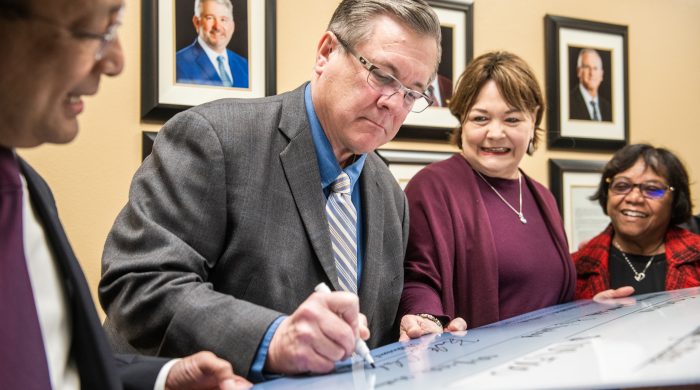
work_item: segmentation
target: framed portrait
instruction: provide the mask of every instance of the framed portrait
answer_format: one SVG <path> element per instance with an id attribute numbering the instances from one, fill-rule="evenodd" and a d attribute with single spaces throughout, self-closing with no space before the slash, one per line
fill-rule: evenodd
<path id="1" fill-rule="evenodd" d="M 442 36 L 441 49 L 442 55 L 436 78 L 428 89 L 428 94 L 432 94 L 436 103 L 421 113 L 410 112 L 398 134 L 399 138 L 446 140 L 451 130 L 459 125 L 459 121 L 451 115 L 447 106 L 450 100 L 456 82 L 468 63 L 473 59 L 473 4 L 469 3 L 439 0 L 426 0 L 435 11 L 440 21 Z"/>
<path id="2" fill-rule="evenodd" d="M 589 240 L 603 231 L 610 221 L 609 217 L 604 213 L 599 203 L 589 198 L 597 191 L 601 178 L 601 173 L 606 161 L 549 159 L 549 166 L 550 179 L 549 187 L 556 199 L 562 215 L 571 252 L 576 251 L 581 244 Z"/>
<path id="3" fill-rule="evenodd" d="M 166 120 L 176 113 L 193 106 L 217 99 L 230 97 L 245 98 L 259 97 L 276 94 L 275 36 L 276 32 L 275 0 L 228 0 L 231 6 L 211 1 L 201 2 L 201 8 L 195 16 L 194 0 L 156 0 L 142 2 L 142 43 L 141 116 L 145 119 Z"/>
<path id="4" fill-rule="evenodd" d="M 410 179 L 419 171 L 428 164 L 446 159 L 452 156 L 455 152 L 441 152 L 402 150 L 379 149 L 375 151 L 387 165 L 403 190 Z"/>
<path id="5" fill-rule="evenodd" d="M 608 151 L 616 150 L 628 143 L 629 134 L 628 57 L 628 30 L 626 26 L 547 15 L 545 21 L 546 85 L 549 107 L 548 116 L 548 147 L 554 149 L 578 149 Z"/>

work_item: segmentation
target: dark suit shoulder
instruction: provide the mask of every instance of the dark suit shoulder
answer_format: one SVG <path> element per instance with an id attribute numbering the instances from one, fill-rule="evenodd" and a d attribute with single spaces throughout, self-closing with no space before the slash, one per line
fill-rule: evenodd
<path id="1" fill-rule="evenodd" d="M 50 196 L 52 201 L 54 200 L 53 195 L 48 185 L 41 175 L 30 165 L 27 162 L 20 158 L 19 161 L 20 165 L 20 169 L 25 178 L 32 180 L 32 184 L 35 186 L 34 190 L 39 190 L 45 193 Z"/>
<path id="2" fill-rule="evenodd" d="M 191 61 L 198 56 L 200 52 L 204 52 L 203 51 L 195 39 L 195 42 L 184 48 L 176 52 L 176 61 L 186 59 Z"/>
<path id="3" fill-rule="evenodd" d="M 233 110 L 238 110 L 255 109 L 260 115 L 269 115 L 269 112 L 279 109 L 274 105 L 285 103 L 290 99 L 299 98 L 299 92 L 301 92 L 301 97 L 303 100 L 303 89 L 298 89 L 272 96 L 254 98 L 231 98 L 219 99 L 196 106 L 184 111 L 184 113 L 191 112 L 197 113 L 207 118 L 215 118 L 223 112 Z"/>
<path id="4" fill-rule="evenodd" d="M 225 137 L 236 136 L 243 136 L 255 138 L 264 137 L 266 138 L 280 130 L 289 138 L 293 138 L 309 128 L 304 102 L 304 84 L 295 90 L 272 96 L 256 98 L 232 98 L 220 99 L 197 106 L 176 115 L 167 123 L 165 127 L 181 125 L 191 121 L 204 121 L 218 134 L 222 136 L 226 133 Z"/>

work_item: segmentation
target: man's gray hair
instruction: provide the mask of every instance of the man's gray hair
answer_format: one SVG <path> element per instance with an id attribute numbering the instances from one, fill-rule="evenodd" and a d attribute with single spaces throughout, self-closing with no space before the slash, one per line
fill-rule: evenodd
<path id="1" fill-rule="evenodd" d="M 601 61 L 602 64 L 602 59 L 600 55 L 595 49 L 589 48 L 585 48 L 581 50 L 580 49 L 579 54 L 577 60 L 577 68 L 580 68 L 582 64 L 582 58 L 584 54 L 589 54 L 597 56 Z"/>
<path id="2" fill-rule="evenodd" d="M 231 0 L 195 0 L 194 7 L 194 15 L 199 17 L 201 15 L 202 3 L 209 1 L 212 1 L 225 6 L 233 15 L 233 4 L 232 6 Z"/>
<path id="3" fill-rule="evenodd" d="M 441 55 L 441 33 L 439 19 L 431 7 L 423 0 L 343 0 L 336 9 L 326 30 L 333 32 L 352 48 L 361 41 L 367 39 L 372 32 L 374 19 L 379 16 L 386 15 L 395 19 L 416 33 L 434 38 L 437 45 L 436 69 L 440 61 Z"/>

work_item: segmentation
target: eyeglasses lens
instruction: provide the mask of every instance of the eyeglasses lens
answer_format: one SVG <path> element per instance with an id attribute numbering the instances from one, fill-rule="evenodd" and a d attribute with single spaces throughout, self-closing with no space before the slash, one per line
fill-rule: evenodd
<path id="1" fill-rule="evenodd" d="M 431 104 L 420 94 L 412 90 L 405 88 L 400 82 L 390 75 L 378 68 L 374 68 L 369 73 L 367 81 L 373 88 L 377 90 L 383 95 L 390 96 L 398 92 L 404 91 L 404 106 L 412 111 L 417 113 L 421 112 Z"/>
<path id="2" fill-rule="evenodd" d="M 614 181 L 610 187 L 611 191 L 617 194 L 621 194 L 622 195 L 630 193 L 634 188 L 634 187 L 638 187 L 643 195 L 644 196 L 651 199 L 658 199 L 664 196 L 667 190 L 667 189 L 660 185 L 655 183 L 642 183 L 636 184 L 625 181 Z"/>

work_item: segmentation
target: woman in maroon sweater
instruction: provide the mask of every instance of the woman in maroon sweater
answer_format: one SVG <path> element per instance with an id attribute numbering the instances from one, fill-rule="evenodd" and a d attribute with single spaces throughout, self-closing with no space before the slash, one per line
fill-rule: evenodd
<path id="1" fill-rule="evenodd" d="M 603 210 L 611 219 L 611 224 L 600 234 L 589 241 L 573 255 L 577 271 L 576 299 L 591 298 L 600 293 L 604 296 L 614 293 L 618 296 L 636 293 L 646 293 L 700 286 L 700 236 L 677 226 L 690 218 L 692 206 L 687 172 L 680 160 L 670 151 L 645 144 L 633 144 L 620 149 L 605 166 L 598 189 L 593 199 L 598 200 Z"/>
<path id="2" fill-rule="evenodd" d="M 490 52 L 475 59 L 460 77 L 449 107 L 461 124 L 451 137 L 462 152 L 444 161 L 432 164 L 417 174 L 406 187 L 411 217 L 410 232 L 405 268 L 405 284 L 400 306 L 401 324 L 401 339 L 414 338 L 426 333 L 466 329 L 487 324 L 540 308 L 572 300 L 575 286 L 575 273 L 558 208 L 551 192 L 518 169 L 525 153 L 532 154 L 540 141 L 538 130 L 546 104 L 537 81 L 529 66 L 516 55 L 505 52 Z"/>

